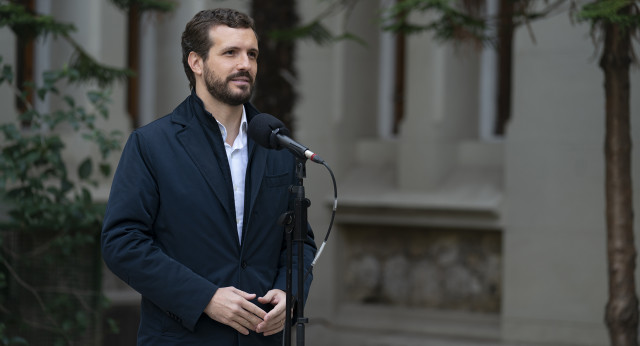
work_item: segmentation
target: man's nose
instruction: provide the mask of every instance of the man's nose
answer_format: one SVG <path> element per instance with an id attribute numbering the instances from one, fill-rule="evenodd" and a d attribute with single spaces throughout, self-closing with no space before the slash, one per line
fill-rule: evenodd
<path id="1" fill-rule="evenodd" d="M 251 65 L 251 61 L 250 57 L 246 54 L 240 54 L 237 63 L 237 68 L 240 70 L 246 70 L 250 69 Z"/>

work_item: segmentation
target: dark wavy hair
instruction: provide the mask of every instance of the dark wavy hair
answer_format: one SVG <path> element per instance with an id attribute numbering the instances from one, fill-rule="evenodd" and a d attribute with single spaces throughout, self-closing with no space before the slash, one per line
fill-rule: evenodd
<path id="1" fill-rule="evenodd" d="M 188 79 L 190 88 L 195 88 L 195 76 L 188 63 L 188 56 L 192 51 L 199 55 L 203 60 L 207 60 L 209 51 L 214 42 L 209 38 L 209 29 L 218 25 L 224 25 L 233 28 L 250 28 L 256 33 L 253 19 L 248 15 L 233 9 L 222 8 L 199 11 L 187 24 L 181 38 L 182 56 L 183 66 Z"/>

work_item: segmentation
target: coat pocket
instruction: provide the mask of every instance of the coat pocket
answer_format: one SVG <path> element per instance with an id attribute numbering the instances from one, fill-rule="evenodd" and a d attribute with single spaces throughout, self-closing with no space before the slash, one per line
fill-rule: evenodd
<path id="1" fill-rule="evenodd" d="M 290 185 L 292 182 L 290 175 L 286 172 L 281 174 L 275 175 L 265 175 L 264 178 L 264 183 L 266 187 L 277 187 L 286 185 Z"/>

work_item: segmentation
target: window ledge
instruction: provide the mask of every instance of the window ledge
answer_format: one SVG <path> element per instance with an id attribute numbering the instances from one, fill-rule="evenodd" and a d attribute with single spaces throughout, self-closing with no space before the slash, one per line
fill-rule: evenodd
<path id="1" fill-rule="evenodd" d="M 348 224 L 382 224 L 412 226 L 447 227 L 474 229 L 502 229 L 501 218 L 502 213 L 503 193 L 501 185 L 502 173 L 500 167 L 465 167 L 457 169 L 436 189 L 429 191 L 404 191 L 395 187 L 395 166 L 377 167 L 362 166 L 353 170 L 341 185 L 338 208 L 339 215 L 337 222 Z"/>

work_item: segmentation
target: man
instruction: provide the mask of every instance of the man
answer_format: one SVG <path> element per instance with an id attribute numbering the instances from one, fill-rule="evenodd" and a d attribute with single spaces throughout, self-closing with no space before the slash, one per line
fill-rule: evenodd
<path id="1" fill-rule="evenodd" d="M 247 123 L 259 112 L 249 103 L 257 71 L 258 43 L 252 19 L 243 13 L 228 9 L 200 11 L 188 24 L 182 36 L 183 62 L 192 92 L 171 114 L 133 132 L 124 149 L 115 175 L 103 225 L 102 248 L 105 262 L 113 272 L 142 295 L 138 345 L 281 345 L 285 318 L 286 246 L 283 228 L 277 221 L 280 215 L 290 209 L 291 197 L 287 187 L 295 182 L 295 162 L 290 152 L 269 150 L 256 145 L 246 134 Z M 309 267 L 316 249 L 312 232 L 308 228 L 304 254 L 305 267 Z M 302 297 L 302 304 L 306 299 L 310 283 L 308 279 Z M 295 255 L 293 283 L 297 279 Z"/>

